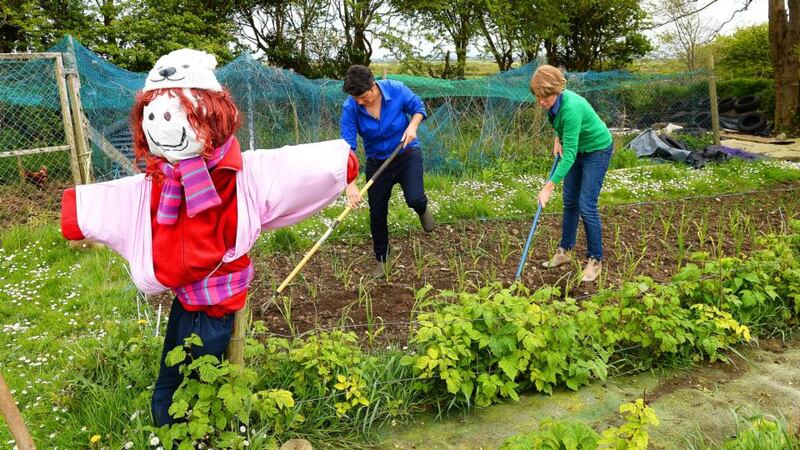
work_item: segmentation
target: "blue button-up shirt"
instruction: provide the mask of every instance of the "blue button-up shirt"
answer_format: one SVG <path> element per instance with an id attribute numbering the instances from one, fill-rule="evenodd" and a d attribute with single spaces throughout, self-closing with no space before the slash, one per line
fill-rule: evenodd
<path id="1" fill-rule="evenodd" d="M 380 119 L 376 119 L 370 115 L 366 108 L 358 104 L 350 95 L 343 104 L 340 125 L 341 138 L 348 142 L 354 151 L 357 147 L 357 135 L 361 136 L 367 157 L 381 160 L 387 159 L 400 142 L 404 132 L 410 123 L 409 117 L 417 113 L 423 114 L 423 118 L 427 118 L 424 105 L 420 98 L 401 82 L 393 80 L 378 80 L 377 84 L 382 94 Z M 418 140 L 414 139 L 406 148 L 420 147 Z"/>

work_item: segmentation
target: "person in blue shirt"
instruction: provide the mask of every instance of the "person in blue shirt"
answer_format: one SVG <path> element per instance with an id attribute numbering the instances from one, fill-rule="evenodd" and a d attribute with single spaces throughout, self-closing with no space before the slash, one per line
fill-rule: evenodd
<path id="1" fill-rule="evenodd" d="M 371 274 L 378 277 L 385 273 L 385 264 L 390 251 L 387 219 L 389 202 L 393 186 L 400 183 L 407 205 L 418 213 L 423 230 L 431 233 L 435 224 L 423 186 L 423 159 L 417 135 L 418 126 L 427 117 L 424 105 L 420 98 L 401 82 L 392 80 L 375 80 L 369 68 L 361 65 L 352 65 L 346 73 L 342 91 L 350 95 L 343 104 L 340 125 L 341 137 L 348 142 L 353 152 L 357 147 L 357 136 L 361 136 L 367 159 L 365 170 L 368 180 L 401 142 L 405 146 L 383 173 L 379 176 L 368 190 L 368 203 L 370 210 L 370 227 L 377 264 Z M 357 206 L 362 200 L 354 184 L 346 189 L 350 205 Z"/>

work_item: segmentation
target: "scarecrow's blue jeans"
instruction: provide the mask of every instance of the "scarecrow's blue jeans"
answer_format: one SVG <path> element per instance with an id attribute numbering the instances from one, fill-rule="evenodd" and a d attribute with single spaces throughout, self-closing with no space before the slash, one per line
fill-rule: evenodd
<path id="1" fill-rule="evenodd" d="M 187 312 L 176 297 L 172 305 L 167 326 L 159 373 L 154 389 L 151 406 L 151 410 L 154 422 L 157 427 L 181 421 L 170 416 L 168 411 L 172 401 L 173 395 L 183 380 L 183 375 L 178 371 L 178 366 L 168 367 L 165 362 L 166 354 L 177 346 L 183 345 L 184 339 L 195 333 L 202 339 L 202 347 L 193 346 L 191 350 L 192 357 L 196 358 L 205 355 L 212 355 L 221 359 L 226 350 L 232 334 L 234 321 L 234 314 L 227 314 L 220 318 L 209 317 L 205 312 Z"/>
<path id="2" fill-rule="evenodd" d="M 421 216 L 426 212 L 428 200 L 424 191 L 423 180 L 423 159 L 419 146 L 405 150 L 396 157 L 368 190 L 368 202 L 370 210 L 370 226 L 376 260 L 381 261 L 386 261 L 389 251 L 389 239 L 387 219 L 389 202 L 393 186 L 399 183 L 403 191 L 406 204 Z M 365 171 L 367 180 L 376 172 L 384 160 L 368 158 Z"/>
<path id="3" fill-rule="evenodd" d="M 568 251 L 575 246 L 576 241 L 579 218 L 583 220 L 587 243 L 587 251 L 586 256 L 598 260 L 603 260 L 602 227 L 601 220 L 598 208 L 598 200 L 606 172 L 608 168 L 613 149 L 613 145 L 606 149 L 587 153 L 578 153 L 574 163 L 563 180 L 563 201 L 562 236 L 560 246 Z"/>

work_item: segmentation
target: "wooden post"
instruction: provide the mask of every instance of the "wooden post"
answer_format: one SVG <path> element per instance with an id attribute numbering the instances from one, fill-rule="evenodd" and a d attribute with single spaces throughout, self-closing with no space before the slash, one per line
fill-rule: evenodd
<path id="1" fill-rule="evenodd" d="M 299 123 L 299 119 L 296 107 L 294 101 L 290 100 L 292 108 L 293 115 L 294 121 L 294 126 L 295 142 L 296 144 L 300 144 L 300 136 Z"/>
<path id="2" fill-rule="evenodd" d="M 8 426 L 10 432 L 15 441 L 16 446 L 21 450 L 35 450 L 35 445 L 27 427 L 14 401 L 1 373 L 0 375 L 0 410 Z"/>
<path id="3" fill-rule="evenodd" d="M 69 47 L 69 54 L 71 58 L 69 70 L 66 71 L 67 85 L 72 115 L 79 166 L 84 184 L 88 184 L 93 182 L 93 172 L 91 158 L 91 146 L 87 138 L 88 134 L 86 127 L 85 119 L 80 98 L 80 83 L 73 41 L 71 36 L 68 37 Z"/>
<path id="4" fill-rule="evenodd" d="M 388 75 L 387 67 L 384 65 L 382 69 L 382 79 L 385 80 L 387 79 Z"/>
<path id="5" fill-rule="evenodd" d="M 287 86 L 291 81 L 291 78 L 287 77 L 286 84 L 285 82 L 284 87 L 287 97 L 288 101 L 292 110 L 295 139 L 295 143 L 299 145 L 300 141 L 299 118 L 296 106 L 294 101 L 291 97 L 291 94 Z M 294 70 L 290 68 L 288 72 L 292 75 L 294 74 Z"/>
<path id="6" fill-rule="evenodd" d="M 718 102 L 716 86 L 716 76 L 715 72 L 713 51 L 709 50 L 709 65 L 708 69 L 710 102 L 712 129 L 715 145 L 720 145 L 720 136 L 719 119 Z"/>
<path id="7" fill-rule="evenodd" d="M 21 183 L 25 183 L 26 177 L 25 172 L 26 172 L 24 164 L 21 156 L 16 156 L 18 170 L 20 178 Z"/>
<path id="8" fill-rule="evenodd" d="M 69 105 L 68 97 L 63 66 L 63 60 L 60 54 L 55 56 L 55 63 L 56 81 L 59 93 L 59 98 L 61 105 L 62 118 L 67 142 L 70 148 L 70 165 L 73 177 L 74 184 L 82 184 L 82 178 L 74 134 L 73 122 Z"/>
<path id="9" fill-rule="evenodd" d="M 254 125 L 254 113 L 252 93 L 252 87 L 250 79 L 248 77 L 247 86 L 247 114 L 248 128 L 249 150 L 255 150 Z"/>
<path id="10" fill-rule="evenodd" d="M 227 351 L 227 358 L 232 364 L 244 365 L 244 342 L 249 320 L 249 304 L 246 302 L 244 307 L 235 313 L 234 320 L 234 327 Z"/>

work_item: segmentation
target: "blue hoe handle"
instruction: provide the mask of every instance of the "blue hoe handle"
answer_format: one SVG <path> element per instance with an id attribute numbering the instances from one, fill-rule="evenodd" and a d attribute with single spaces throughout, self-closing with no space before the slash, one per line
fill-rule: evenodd
<path id="1" fill-rule="evenodd" d="M 538 225 L 539 218 L 543 209 L 541 203 L 539 203 L 537 197 L 537 203 L 538 205 L 536 213 L 534 217 L 532 226 L 530 231 L 523 251 L 521 257 L 515 277 L 515 281 L 518 281 L 521 277 L 533 237 Z M 557 155 L 555 159 L 552 167 L 548 176 L 548 180 L 551 180 L 560 159 L 560 155 Z"/>

